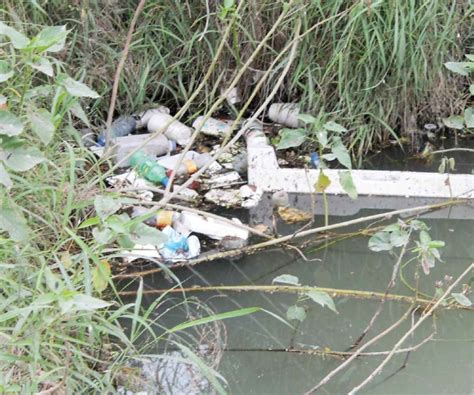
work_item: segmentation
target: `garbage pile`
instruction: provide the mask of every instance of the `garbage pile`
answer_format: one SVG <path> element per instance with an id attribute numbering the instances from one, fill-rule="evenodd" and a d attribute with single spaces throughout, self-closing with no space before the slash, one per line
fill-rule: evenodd
<path id="1" fill-rule="evenodd" d="M 247 172 L 247 155 L 245 146 L 237 144 L 214 161 L 213 155 L 220 149 L 220 144 L 213 145 L 208 142 L 230 137 L 233 121 L 198 116 L 190 127 L 174 119 L 167 107 L 159 106 L 136 115 L 120 117 L 114 121 L 109 132 L 110 144 L 110 156 L 118 171 L 106 180 L 110 187 L 115 190 L 133 192 L 137 198 L 145 202 L 153 201 L 156 193 L 162 193 L 166 187 L 173 191 L 200 169 L 205 169 L 198 179 L 186 188 L 180 188 L 176 198 L 186 201 L 188 205 L 199 205 L 202 210 L 153 211 L 143 206 L 133 207 L 132 218 L 141 217 L 146 224 L 159 228 L 168 240 L 158 247 L 151 245 L 137 245 L 125 255 L 128 263 L 141 258 L 152 258 L 169 264 L 199 257 L 204 243 L 222 250 L 241 248 L 247 245 L 250 234 L 248 229 L 235 217 L 231 220 L 214 215 L 203 215 L 204 207 L 220 206 L 226 208 L 252 208 L 259 204 L 263 192 L 246 182 Z M 269 116 L 282 124 L 295 124 L 294 107 L 271 105 Z M 89 136 L 86 141 L 95 155 L 102 156 L 106 146 L 106 134 L 104 130 L 93 143 Z M 206 145 L 193 144 L 193 150 L 188 150 L 195 128 L 199 128 L 206 140 Z M 174 180 L 170 189 L 170 179 Z"/>
<path id="2" fill-rule="evenodd" d="M 106 180 L 109 186 L 115 190 L 133 192 L 138 199 L 144 202 L 149 202 L 153 200 L 157 191 L 165 189 L 173 178 L 172 191 L 200 169 L 207 167 L 202 175 L 187 188 L 181 189 L 177 195 L 178 199 L 186 201 L 188 206 L 197 205 L 206 205 L 237 208 L 242 207 L 248 208 L 257 205 L 262 193 L 246 184 L 247 158 L 244 146 L 240 145 L 220 157 L 218 161 L 214 161 L 213 156 L 220 146 L 219 144 L 202 147 L 187 151 L 184 149 L 190 142 L 195 128 L 201 128 L 201 133 L 213 141 L 229 135 L 232 129 L 232 121 L 228 121 L 200 116 L 195 119 L 191 128 L 179 121 L 173 119 L 168 108 L 163 106 L 159 106 L 136 115 L 119 117 L 112 124 L 110 131 L 110 157 L 118 169 L 115 174 Z M 145 205 L 133 207 L 132 218 L 140 217 L 148 225 L 159 228 L 168 240 L 158 247 L 154 245 L 135 245 L 133 249 L 125 252 L 125 261 L 131 262 L 137 259 L 153 258 L 168 263 L 184 261 L 200 256 L 203 245 L 216 247 L 221 250 L 239 248 L 248 244 L 249 232 L 236 217 L 231 220 L 214 215 L 210 216 L 184 210 L 151 210 Z M 106 143 L 106 134 L 103 130 L 94 142 L 88 134 L 83 140 L 97 156 L 103 156 Z"/>

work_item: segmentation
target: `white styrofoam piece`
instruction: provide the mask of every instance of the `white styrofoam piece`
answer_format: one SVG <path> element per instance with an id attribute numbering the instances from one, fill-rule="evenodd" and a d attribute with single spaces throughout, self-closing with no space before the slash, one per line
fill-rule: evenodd
<path id="1" fill-rule="evenodd" d="M 368 196 L 417 197 L 444 198 L 450 198 L 454 197 L 474 199 L 474 175 L 466 174 L 453 174 L 449 175 L 437 173 L 419 172 L 391 171 L 365 170 L 352 170 L 352 177 L 358 194 Z M 274 149 L 266 142 L 266 138 L 257 132 L 254 132 L 247 137 L 248 151 L 248 182 L 266 192 L 273 192 L 283 190 L 292 193 L 300 193 L 305 194 L 314 193 L 314 186 L 319 175 L 319 170 L 314 169 L 280 168 L 278 164 Z M 344 170 L 327 169 L 323 171 L 331 180 L 330 186 L 326 189 L 326 193 L 337 195 L 345 193 L 339 182 L 339 172 Z"/>

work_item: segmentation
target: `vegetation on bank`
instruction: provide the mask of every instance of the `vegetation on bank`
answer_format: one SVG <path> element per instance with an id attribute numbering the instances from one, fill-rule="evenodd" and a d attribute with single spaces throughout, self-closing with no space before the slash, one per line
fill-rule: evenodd
<path id="1" fill-rule="evenodd" d="M 437 121 L 446 116 L 459 113 L 466 101 L 466 82 L 442 67 L 445 62 L 461 60 L 472 37 L 469 18 L 473 8 L 469 1 L 364 1 L 360 0 L 308 1 L 244 1 L 237 7 L 237 1 L 168 0 L 161 2 L 146 2 L 134 35 L 125 69 L 120 80 L 117 113 L 128 113 L 141 109 L 149 103 L 158 102 L 179 109 L 196 90 L 211 66 L 214 57 L 218 54 L 218 62 L 211 75 L 191 105 L 186 117 L 192 117 L 210 108 L 218 96 L 246 61 L 253 57 L 249 67 L 238 83 L 244 100 L 248 98 L 258 79 L 293 38 L 296 24 L 301 21 L 302 33 L 296 58 L 276 98 L 281 101 L 300 102 L 303 110 L 316 116 L 321 113 L 331 114 L 351 131 L 344 140 L 358 159 L 365 152 L 392 137 L 413 134 L 422 123 Z M 72 31 L 68 51 L 62 55 L 77 77 L 84 77 L 86 83 L 102 94 L 102 98 L 91 105 L 90 113 L 96 126 L 101 126 L 107 109 L 115 69 L 123 47 L 126 33 L 136 5 L 136 1 L 91 1 L 74 3 L 61 1 L 17 2 L 6 0 L 2 17 L 33 31 L 36 25 L 66 24 Z M 252 101 L 251 109 L 262 103 L 287 60 L 284 56 L 273 68 L 272 72 Z M 287 6 L 288 12 L 261 51 L 254 56 L 253 52 Z M 224 48 L 218 48 L 229 22 L 233 25 Z"/>
<path id="2" fill-rule="evenodd" d="M 122 304 L 112 281 L 110 263 L 104 259 L 105 243 L 100 242 L 104 229 L 113 229 L 117 255 L 130 244 L 126 243 L 138 233 L 152 239 L 160 236 L 125 217 L 114 214 L 130 201 L 114 195 L 102 198 L 104 168 L 83 145 L 79 129 L 90 125 L 96 132 L 104 126 L 114 74 L 136 2 L 91 0 L 86 2 L 44 1 L 20 2 L 7 0 L 2 4 L 0 31 L 0 258 L 0 392 L 34 392 L 67 389 L 72 392 L 113 392 L 129 359 L 140 352 L 136 340 L 148 334 L 148 344 L 169 340 L 168 336 L 197 324 L 258 311 L 249 309 L 183 324 L 158 336 L 154 333 L 161 317 L 153 314 L 162 299 L 143 311 L 141 304 L 141 288 L 134 303 Z M 397 1 L 292 1 L 284 3 L 276 1 L 220 2 L 167 0 L 163 2 L 147 2 L 139 22 L 120 83 L 116 113 L 129 113 L 157 102 L 181 109 L 202 82 L 206 73 L 211 72 L 185 116 L 190 118 L 209 109 L 245 62 L 253 59 L 238 83 L 245 102 L 261 75 L 294 38 L 296 26 L 302 25 L 297 56 L 277 96 L 280 100 L 299 101 L 307 114 L 332 114 L 349 129 L 343 140 L 356 156 L 393 136 L 412 132 L 414 124 L 457 113 L 465 107 L 463 80 L 442 68 L 447 59 L 460 60 L 467 40 L 469 2 Z M 270 76 L 248 105 L 253 109 L 263 102 L 289 58 L 285 55 L 271 67 Z M 276 22 L 275 33 L 266 39 L 261 51 L 253 53 Z M 217 390 L 222 389 L 211 370 L 206 371 Z M 95 233 L 83 221 L 89 217 L 98 229 Z M 229 105 L 222 111 L 235 112 Z M 175 341 L 185 347 L 185 339 Z M 227 31 L 225 45 L 220 45 Z"/>

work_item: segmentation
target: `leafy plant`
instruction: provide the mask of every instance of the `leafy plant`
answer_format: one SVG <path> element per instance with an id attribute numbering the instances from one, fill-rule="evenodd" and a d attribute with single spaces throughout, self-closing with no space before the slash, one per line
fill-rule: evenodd
<path id="1" fill-rule="evenodd" d="M 368 246 L 370 250 L 377 252 L 386 251 L 391 252 L 396 248 L 407 245 L 411 234 L 415 232 L 419 234 L 419 239 L 415 241 L 415 246 L 410 249 L 416 255 L 416 259 L 420 264 L 425 274 L 429 274 L 431 268 L 435 266 L 436 261 L 441 261 L 439 249 L 445 246 L 444 241 L 433 240 L 428 232 L 429 228 L 421 221 L 417 220 L 413 220 L 407 223 L 401 220 L 386 227 L 382 230 L 376 233 L 369 239 Z"/>
<path id="2" fill-rule="evenodd" d="M 35 36 L 30 38 L 0 21 L 0 36 L 8 40 L 4 46 L 3 57 L 0 62 L 0 183 L 9 190 L 13 184 L 11 175 L 15 173 L 23 173 L 31 170 L 46 160 L 44 152 L 53 139 L 56 132 L 67 116 L 76 115 L 87 123 L 87 119 L 78 99 L 84 97 L 96 98 L 100 96 L 82 83 L 74 80 L 62 71 L 62 64 L 53 56 L 64 48 L 68 32 L 65 26 L 46 27 Z M 26 225 L 19 210 L 11 200 L 3 199 L 0 211 L 0 229 L 6 231 L 16 240 L 24 240 L 26 236 Z M 20 230 L 12 229 L 12 222 L 21 223 Z"/>
<path id="3" fill-rule="evenodd" d="M 111 244 L 115 242 L 122 248 L 128 249 L 132 248 L 136 245 L 153 245 L 158 247 L 168 240 L 165 235 L 157 229 L 147 225 L 141 222 L 141 216 L 132 220 L 128 214 L 124 212 L 116 214 L 122 207 L 122 203 L 121 199 L 108 196 L 99 195 L 94 198 L 94 205 L 97 215 L 86 220 L 79 227 L 80 229 L 94 226 L 92 232 L 95 241 L 98 245 L 103 247 Z"/>
<path id="4" fill-rule="evenodd" d="M 457 130 L 470 129 L 474 128 L 474 107 L 466 107 L 464 110 L 462 115 L 452 115 L 449 117 L 443 119 L 444 124 L 449 128 L 455 129 Z M 464 77 L 469 77 L 474 70 L 474 54 L 466 54 L 467 61 L 463 62 L 447 62 L 444 64 L 447 69 L 455 73 Z M 470 82 L 469 89 L 469 93 L 472 97 L 474 94 L 474 83 Z"/>
<path id="5" fill-rule="evenodd" d="M 325 210 L 325 223 L 328 224 L 328 204 L 326 194 L 326 189 L 331 185 L 331 180 L 324 171 L 328 166 L 329 162 L 336 161 L 348 170 L 338 172 L 339 182 L 344 191 L 353 199 L 357 199 L 357 191 L 352 178 L 350 170 L 352 166 L 351 159 L 349 152 L 343 143 L 342 138 L 347 131 L 345 127 L 333 121 L 322 122 L 320 118 L 316 118 L 308 114 L 301 114 L 297 117 L 306 125 L 304 128 L 292 129 L 282 129 L 280 132 L 280 139 L 277 145 L 277 149 L 286 149 L 292 147 L 298 147 L 308 141 L 316 145 L 316 152 L 311 155 L 312 165 L 320 170 L 318 178 L 315 186 L 315 191 L 323 194 Z"/>
<path id="6" fill-rule="evenodd" d="M 333 300 L 327 292 L 316 289 L 306 290 L 302 289 L 302 292 L 298 296 L 298 298 L 294 305 L 290 306 L 287 310 L 286 316 L 288 320 L 297 320 L 301 322 L 305 320 L 306 316 L 306 309 L 302 306 L 300 304 L 308 300 L 310 300 L 318 304 L 323 307 L 327 307 L 331 310 L 337 313 L 337 309 Z M 288 274 L 283 274 L 274 278 L 272 282 L 282 284 L 301 287 L 298 277 Z"/>

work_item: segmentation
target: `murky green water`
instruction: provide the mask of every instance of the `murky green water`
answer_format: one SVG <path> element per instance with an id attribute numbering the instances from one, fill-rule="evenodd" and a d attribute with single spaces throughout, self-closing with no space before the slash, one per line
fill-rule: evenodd
<path id="1" fill-rule="evenodd" d="M 346 350 L 365 328 L 378 306 L 378 301 L 346 298 L 334 298 L 339 314 L 308 301 L 300 304 L 306 308 L 307 319 L 299 325 L 293 320 L 290 328 L 271 316 L 262 312 L 225 321 L 227 339 L 218 370 L 227 379 L 229 392 L 233 394 L 298 394 L 307 391 L 342 361 L 336 358 L 285 352 L 287 348 Z M 367 247 L 368 237 L 355 237 L 314 252 L 310 249 L 305 251 L 309 259 L 317 258 L 322 261 L 306 262 L 294 252 L 280 248 L 235 260 L 223 260 L 197 266 L 191 269 L 181 269 L 176 272 L 185 287 L 200 285 L 269 285 L 275 277 L 281 274 L 291 274 L 298 277 L 303 285 L 384 292 L 397 257 L 384 253 L 370 252 Z M 435 321 L 429 319 L 403 347 L 414 346 L 436 330 L 433 340 L 409 355 L 406 367 L 399 371 L 407 357 L 407 353 L 397 355 L 362 393 L 376 394 L 474 394 L 474 312 L 450 310 L 437 313 Z M 446 274 L 456 278 L 474 259 L 473 220 L 426 219 L 434 239 L 445 240 L 446 246 L 442 252 L 443 263 L 438 264 L 429 276 L 421 275 L 420 289 L 430 295 L 435 294 L 435 280 L 442 280 Z M 284 318 L 288 307 L 295 303 L 297 295 L 254 292 L 228 293 L 217 292 L 191 293 L 187 296 L 195 296 L 218 313 L 244 307 L 259 306 Z M 382 361 L 383 357 L 366 356 L 355 361 L 317 393 L 344 394 L 361 382 Z M 388 301 L 367 339 L 391 325 L 407 310 L 409 305 Z M 411 325 L 411 318 L 367 351 L 388 351 Z M 185 320 L 184 309 L 178 308 L 166 315 L 165 327 Z M 145 284 L 150 288 L 166 288 L 170 284 L 159 275 Z M 398 280 L 393 293 L 412 295 L 407 287 Z M 407 281 L 414 285 L 413 264 L 403 270 Z M 332 217 L 331 222 L 345 221 L 349 217 Z M 169 305 L 179 303 L 180 297 L 174 295 Z M 279 230 L 283 233 L 296 229 L 280 226 Z M 367 210 L 358 214 L 360 216 L 375 213 Z M 316 225 L 321 225 L 322 219 L 317 216 Z M 472 207 L 465 215 L 472 215 Z M 356 231 L 360 226 L 349 229 Z M 151 303 L 155 297 L 149 297 Z"/>

